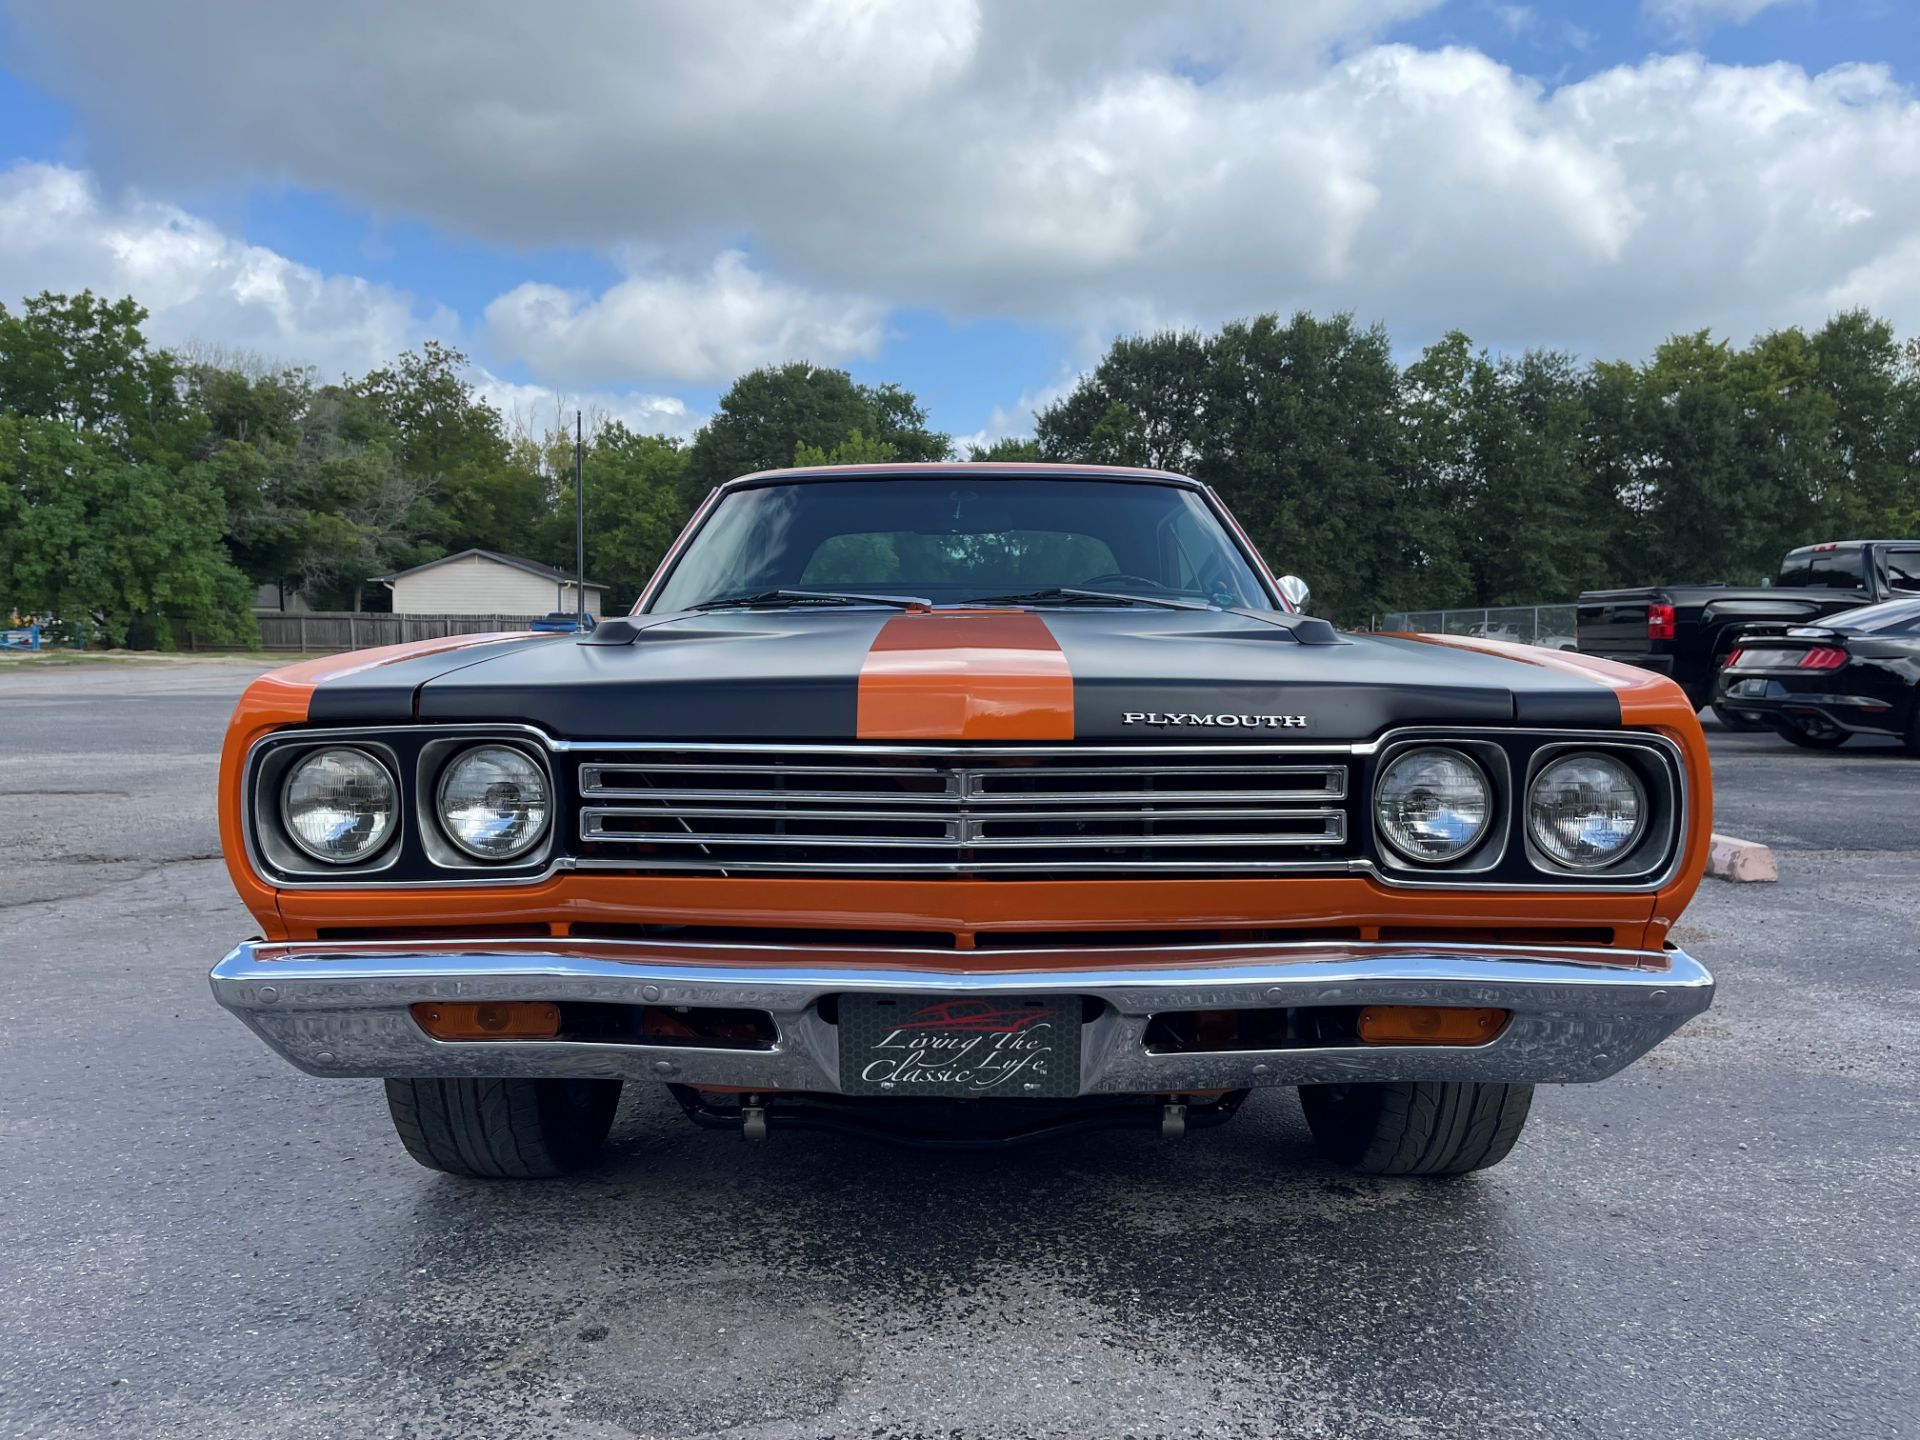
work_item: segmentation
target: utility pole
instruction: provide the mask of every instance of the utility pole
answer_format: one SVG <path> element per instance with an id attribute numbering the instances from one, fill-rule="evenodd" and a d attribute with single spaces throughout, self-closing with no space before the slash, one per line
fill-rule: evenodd
<path id="1" fill-rule="evenodd" d="M 585 594 L 585 521 L 583 428 L 581 411 L 576 409 L 575 483 L 576 497 L 576 601 L 577 607 L 576 630 L 582 633 L 588 629 L 588 609 Z"/>

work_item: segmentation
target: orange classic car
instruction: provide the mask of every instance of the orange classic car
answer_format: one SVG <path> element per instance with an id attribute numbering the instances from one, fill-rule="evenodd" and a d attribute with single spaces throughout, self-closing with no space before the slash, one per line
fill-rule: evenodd
<path id="1" fill-rule="evenodd" d="M 627 1081 L 662 1083 L 694 1122 L 749 1137 L 812 1126 L 960 1147 L 1010 1144 L 1095 1126 L 1143 1125 L 1169 1135 L 1226 1121 L 1254 1089 L 1296 1087 L 1312 1134 L 1334 1160 L 1371 1174 L 1453 1174 L 1497 1163 L 1519 1137 L 1536 1083 L 1603 1080 L 1710 1004 L 1712 977 L 1665 938 L 1702 877 L 1711 829 L 1708 759 L 1692 707 L 1671 680 L 1599 659 L 1468 637 L 1348 635 L 1305 613 L 1305 584 L 1274 577 L 1208 487 L 1166 472 L 1074 466 L 918 465 L 804 469 L 744 476 L 708 497 L 630 615 L 582 634 L 469 636 L 306 662 L 261 677 L 241 698 L 226 739 L 219 802 L 228 870 L 260 929 L 213 970 L 214 995 L 286 1059 L 314 1076 L 383 1078 L 400 1140 L 423 1165 L 467 1176 L 532 1177 L 590 1164 Z"/>

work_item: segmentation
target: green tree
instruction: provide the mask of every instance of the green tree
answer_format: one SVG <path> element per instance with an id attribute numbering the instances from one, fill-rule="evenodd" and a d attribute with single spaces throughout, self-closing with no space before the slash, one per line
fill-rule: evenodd
<path id="1" fill-rule="evenodd" d="M 97 437 L 126 457 L 165 464 L 186 457 L 205 432 L 205 418 L 185 403 L 179 365 L 168 352 L 150 349 L 140 329 L 148 313 L 130 298 L 106 303 L 87 291 L 75 296 L 46 292 L 25 300 L 17 314 L 0 303 L 0 411 L 56 421 Z"/>
<path id="2" fill-rule="evenodd" d="M 950 453 L 950 436 L 926 429 L 926 413 L 910 393 L 895 385 L 872 387 L 856 384 L 846 372 L 795 362 L 753 371 L 738 378 L 719 401 L 715 414 L 696 436 L 687 459 L 684 482 L 687 498 L 694 501 L 714 486 L 742 474 L 791 465 L 802 447 L 830 453 L 858 432 L 868 445 L 867 459 L 935 460 Z"/>
<path id="3" fill-rule="evenodd" d="M 1036 439 L 1048 459 L 1153 467 L 1187 474 L 1197 469 L 1213 435 L 1207 387 L 1215 360 L 1215 341 L 1189 330 L 1117 339 L 1094 369 L 1068 395 L 1036 416 Z"/>
<path id="4" fill-rule="evenodd" d="M 132 300 L 105 302 L 84 291 L 79 297 L 45 293 L 25 301 L 17 314 L 0 305 L 0 579 L 0 608 L 35 613 L 115 641 L 171 644 L 173 619 L 211 637 L 242 640 L 253 633 L 250 590 L 222 544 L 228 517 L 221 477 L 204 461 L 208 420 L 188 399 L 180 365 L 170 354 L 149 348 L 140 328 L 146 313 Z"/>
<path id="5" fill-rule="evenodd" d="M 970 444 L 966 459 L 971 462 L 1039 462 L 1046 458 L 1038 439 L 1033 437 L 1018 438 L 1005 437 L 985 444 Z"/>
<path id="6" fill-rule="evenodd" d="M 1585 378 L 1571 356 L 1542 350 L 1500 359 L 1473 350 L 1467 336 L 1453 331 L 1405 371 L 1400 406 L 1409 445 L 1403 502 L 1421 570 L 1412 585 L 1426 605 L 1496 605 L 1535 603 L 1540 597 L 1569 595 L 1606 579 L 1606 566 L 1592 539 L 1605 531 L 1610 498 L 1592 481 L 1580 457 L 1587 416 Z"/>
<path id="7" fill-rule="evenodd" d="M 539 477 L 515 463 L 501 414 L 477 393 L 467 377 L 468 359 L 462 352 L 434 340 L 347 386 L 351 393 L 367 402 L 370 422 L 386 432 L 397 465 L 422 491 L 429 509 L 424 534 L 442 553 L 472 547 L 512 552 L 522 548 L 545 512 L 550 498 Z M 376 438 L 371 434 L 348 434 L 346 440 Z"/>
<path id="8" fill-rule="evenodd" d="M 243 643 L 253 638 L 250 585 L 228 560 L 221 541 L 227 515 L 219 488 L 207 466 L 164 467 L 127 458 L 99 436 L 59 420 L 0 413 L 0 594 L 7 608 L 86 627 L 115 643 L 172 644 L 171 619 L 213 640 Z"/>
<path id="9" fill-rule="evenodd" d="M 1314 585 L 1317 609 L 1341 618 L 1360 619 L 1387 599 L 1405 595 L 1420 579 L 1420 559 L 1403 506 L 1405 440 L 1396 409 L 1400 380 L 1384 329 L 1361 329 L 1345 314 L 1325 321 L 1301 313 L 1285 323 L 1272 314 L 1230 324 L 1211 337 L 1181 332 L 1119 340 L 1080 385 L 1036 419 L 1039 442 L 1050 459 L 1149 465 L 1191 474 L 1218 489 L 1276 569 L 1299 572 Z"/>
<path id="10" fill-rule="evenodd" d="M 681 476 L 687 459 L 687 448 L 671 437 L 635 433 L 616 420 L 598 427 L 584 456 L 588 577 L 608 585 L 604 610 L 611 615 L 628 611 L 691 513 L 681 493 Z M 547 441 L 548 468 L 556 477 L 553 504 L 539 531 L 535 557 L 571 572 L 575 556 L 575 506 L 572 468 L 572 435 L 555 432 Z"/>
<path id="11" fill-rule="evenodd" d="M 857 428 L 829 449 L 803 442 L 797 446 L 792 463 L 797 466 L 849 465 L 883 463 L 897 459 L 897 452 L 888 441 L 877 438 L 868 438 Z"/>

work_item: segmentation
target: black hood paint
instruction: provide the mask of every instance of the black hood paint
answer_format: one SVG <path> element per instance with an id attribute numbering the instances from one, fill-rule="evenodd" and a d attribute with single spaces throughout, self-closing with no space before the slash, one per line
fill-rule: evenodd
<path id="1" fill-rule="evenodd" d="M 1043 612 L 1073 676 L 1076 738 L 1170 742 L 1362 740 L 1406 724 L 1619 727 L 1622 717 L 1615 693 L 1601 682 L 1498 656 L 1398 639 L 1354 635 L 1332 645 L 1302 645 L 1282 627 L 1235 613 L 1090 608 Z M 523 638 L 413 659 L 327 682 L 314 692 L 309 719 L 329 723 L 520 721 L 575 740 L 854 740 L 860 668 L 891 611 L 751 611 L 636 617 L 639 632 L 628 644 L 584 643 L 571 636 Z M 1126 714 L 1304 715 L 1304 727 L 1246 729 L 1122 723 Z"/>

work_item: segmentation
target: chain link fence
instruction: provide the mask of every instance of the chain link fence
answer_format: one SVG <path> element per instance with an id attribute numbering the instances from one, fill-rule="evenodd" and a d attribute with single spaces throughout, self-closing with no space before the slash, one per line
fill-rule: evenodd
<path id="1" fill-rule="evenodd" d="M 1378 618 L 1378 630 L 1472 636 L 1566 650 L 1575 649 L 1575 605 L 1485 607 L 1389 613 Z"/>

